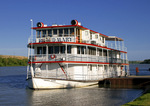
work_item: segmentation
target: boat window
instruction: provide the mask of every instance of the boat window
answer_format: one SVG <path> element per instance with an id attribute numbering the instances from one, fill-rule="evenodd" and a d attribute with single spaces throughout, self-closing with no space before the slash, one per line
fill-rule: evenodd
<path id="1" fill-rule="evenodd" d="M 99 56 L 102 56 L 102 49 L 99 49 Z"/>
<path id="2" fill-rule="evenodd" d="M 49 49 L 49 54 L 53 54 L 53 46 L 49 46 L 48 51 Z"/>
<path id="3" fill-rule="evenodd" d="M 85 47 L 85 54 L 88 54 L 88 48 Z"/>
<path id="4" fill-rule="evenodd" d="M 71 46 L 67 46 L 67 53 L 70 53 L 71 55 Z"/>
<path id="5" fill-rule="evenodd" d="M 41 30 L 37 30 L 37 38 L 40 38 L 41 36 Z"/>
<path id="6" fill-rule="evenodd" d="M 77 46 L 77 54 L 85 54 L 86 49 L 85 48 L 84 46 Z"/>
<path id="7" fill-rule="evenodd" d="M 95 39 L 98 39 L 98 35 L 95 35 Z"/>
<path id="8" fill-rule="evenodd" d="M 65 46 L 60 46 L 60 51 L 61 53 L 65 53 Z"/>
<path id="9" fill-rule="evenodd" d="M 68 36 L 68 28 L 65 28 L 64 31 L 64 36 Z"/>
<path id="10" fill-rule="evenodd" d="M 92 55 L 96 55 L 96 48 L 93 48 L 89 47 L 88 50 L 89 54 Z"/>
<path id="11" fill-rule="evenodd" d="M 93 49 L 89 48 L 89 55 L 92 55 L 92 50 Z"/>
<path id="12" fill-rule="evenodd" d="M 85 48 L 83 45 L 81 48 L 81 54 L 84 54 Z"/>
<path id="13" fill-rule="evenodd" d="M 92 70 L 92 65 L 89 65 L 89 68 L 91 72 Z"/>
<path id="14" fill-rule="evenodd" d="M 85 36 L 88 36 L 88 31 L 85 31 Z"/>
<path id="15" fill-rule="evenodd" d="M 63 29 L 59 29 L 59 36 L 62 37 L 63 31 Z"/>
<path id="16" fill-rule="evenodd" d="M 70 28 L 70 35 L 74 35 L 74 28 Z"/>
<path id="17" fill-rule="evenodd" d="M 107 56 L 107 51 L 106 49 L 103 53 L 103 56 Z"/>
<path id="18" fill-rule="evenodd" d="M 92 55 L 96 55 L 96 49 L 92 49 Z"/>
<path id="19" fill-rule="evenodd" d="M 80 54 L 80 46 L 77 46 L 77 54 Z"/>
<path id="20" fill-rule="evenodd" d="M 42 37 L 45 37 L 46 35 L 46 30 L 43 30 Z"/>
<path id="21" fill-rule="evenodd" d="M 43 54 L 46 54 L 46 47 L 43 47 Z"/>
<path id="22" fill-rule="evenodd" d="M 42 47 L 37 47 L 37 54 L 42 54 Z"/>
<path id="23" fill-rule="evenodd" d="M 53 35 L 57 35 L 57 29 L 53 29 Z"/>
<path id="24" fill-rule="evenodd" d="M 102 39 L 102 37 L 100 37 L 100 42 Z"/>
<path id="25" fill-rule="evenodd" d="M 52 30 L 50 28 L 48 31 L 48 36 L 51 37 L 52 37 Z"/>
<path id="26" fill-rule="evenodd" d="M 92 39 L 92 34 L 90 32 L 90 39 Z"/>
<path id="27" fill-rule="evenodd" d="M 80 29 L 76 28 L 77 30 L 76 29 L 77 35 L 77 36 L 80 35 Z"/>
<path id="28" fill-rule="evenodd" d="M 55 46 L 54 49 L 55 53 L 54 51 L 55 54 L 59 54 L 59 46 Z"/>
<path id="29" fill-rule="evenodd" d="M 104 37 L 102 37 L 102 43 L 104 43 Z"/>

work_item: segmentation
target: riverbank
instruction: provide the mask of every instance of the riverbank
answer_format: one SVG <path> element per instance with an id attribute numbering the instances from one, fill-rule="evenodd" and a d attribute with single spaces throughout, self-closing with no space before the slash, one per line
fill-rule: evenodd
<path id="1" fill-rule="evenodd" d="M 129 64 L 150 64 L 150 59 L 146 59 L 143 61 L 129 61 Z"/>
<path id="2" fill-rule="evenodd" d="M 150 86 L 148 87 L 147 88 L 142 96 L 139 97 L 133 101 L 130 102 L 123 105 L 121 106 L 150 106 Z"/>
<path id="3" fill-rule="evenodd" d="M 23 56 L 18 56 L 4 55 L 0 55 L 0 67 L 9 66 L 27 66 L 27 61 L 28 61 L 27 57 Z"/>

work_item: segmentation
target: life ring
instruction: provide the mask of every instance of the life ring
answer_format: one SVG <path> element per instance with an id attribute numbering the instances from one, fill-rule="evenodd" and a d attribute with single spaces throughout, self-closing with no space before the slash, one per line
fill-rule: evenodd
<path id="1" fill-rule="evenodd" d="M 38 22 L 37 25 L 37 27 L 44 27 L 44 24 L 42 22 Z"/>
<path id="2" fill-rule="evenodd" d="M 49 56 L 52 58 L 50 59 L 53 59 L 57 57 L 54 55 Z"/>

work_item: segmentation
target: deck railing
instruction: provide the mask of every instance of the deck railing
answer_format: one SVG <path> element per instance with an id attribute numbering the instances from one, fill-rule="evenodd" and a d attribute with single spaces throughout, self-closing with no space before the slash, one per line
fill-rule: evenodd
<path id="1" fill-rule="evenodd" d="M 109 58 L 105 56 L 101 56 L 85 55 L 69 54 L 54 54 L 56 55 L 51 54 L 45 55 L 47 54 L 36 54 L 29 57 L 29 59 L 30 61 L 35 62 L 50 61 L 72 61 L 87 62 L 96 62 L 111 63 L 128 63 L 128 60 L 116 58 Z"/>

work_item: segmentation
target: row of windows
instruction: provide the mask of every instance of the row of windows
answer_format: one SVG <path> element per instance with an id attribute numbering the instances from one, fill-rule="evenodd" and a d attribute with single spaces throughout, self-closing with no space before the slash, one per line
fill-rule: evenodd
<path id="1" fill-rule="evenodd" d="M 51 37 L 54 35 L 59 35 L 60 37 L 64 35 L 64 36 L 73 35 L 74 35 L 74 28 L 65 28 L 63 29 L 55 29 L 41 30 L 37 30 L 37 38 L 48 36 Z"/>
<path id="2" fill-rule="evenodd" d="M 105 70 L 103 69 L 107 70 L 107 66 L 105 64 L 103 68 L 103 65 L 97 65 L 99 66 L 95 65 L 90 65 L 92 64 L 88 65 L 89 70 L 90 70 L 91 72 L 94 67 L 98 70 Z M 94 68 L 94 70 L 95 70 L 95 69 Z"/>
<path id="3" fill-rule="evenodd" d="M 87 54 L 88 53 L 90 55 L 96 55 L 96 50 L 96 48 L 94 48 L 88 47 L 86 51 L 86 47 L 84 46 L 77 46 L 77 54 Z M 49 46 L 48 49 L 48 54 L 61 54 L 65 53 L 66 47 L 64 46 Z M 37 54 L 46 54 L 46 46 L 42 47 L 37 47 Z M 72 46 L 69 46 L 68 44 L 67 49 L 67 53 L 70 54 L 71 54 L 71 52 Z M 98 49 L 98 52 L 97 53 L 100 53 L 97 55 L 102 56 L 102 49 Z M 103 52 L 103 56 L 107 56 L 107 52 L 105 49 Z"/>
<path id="4" fill-rule="evenodd" d="M 66 47 L 64 46 L 49 46 L 48 49 L 48 54 L 54 54 L 65 53 L 66 48 L 65 50 Z M 46 46 L 42 47 L 37 47 L 37 54 L 46 54 Z M 71 52 L 71 46 L 67 46 L 67 53 L 70 54 Z"/>
<path id="5" fill-rule="evenodd" d="M 100 35 L 98 38 L 98 34 L 95 34 L 95 38 L 96 39 L 100 39 L 98 40 L 102 41 L 103 44 L 105 42 L 105 38 L 104 37 L 100 37 Z M 90 38 L 90 39 L 94 39 L 92 38 L 94 35 L 93 35 L 91 33 Z"/>
<path id="6" fill-rule="evenodd" d="M 86 51 L 86 47 L 82 46 L 77 46 L 77 54 L 87 54 L 88 53 L 90 55 L 96 55 L 96 48 L 88 47 Z M 98 53 L 97 55 L 102 56 L 102 49 L 98 49 L 97 52 L 98 50 L 97 54 Z M 105 49 L 103 52 L 103 56 L 107 56 L 107 51 Z"/>

